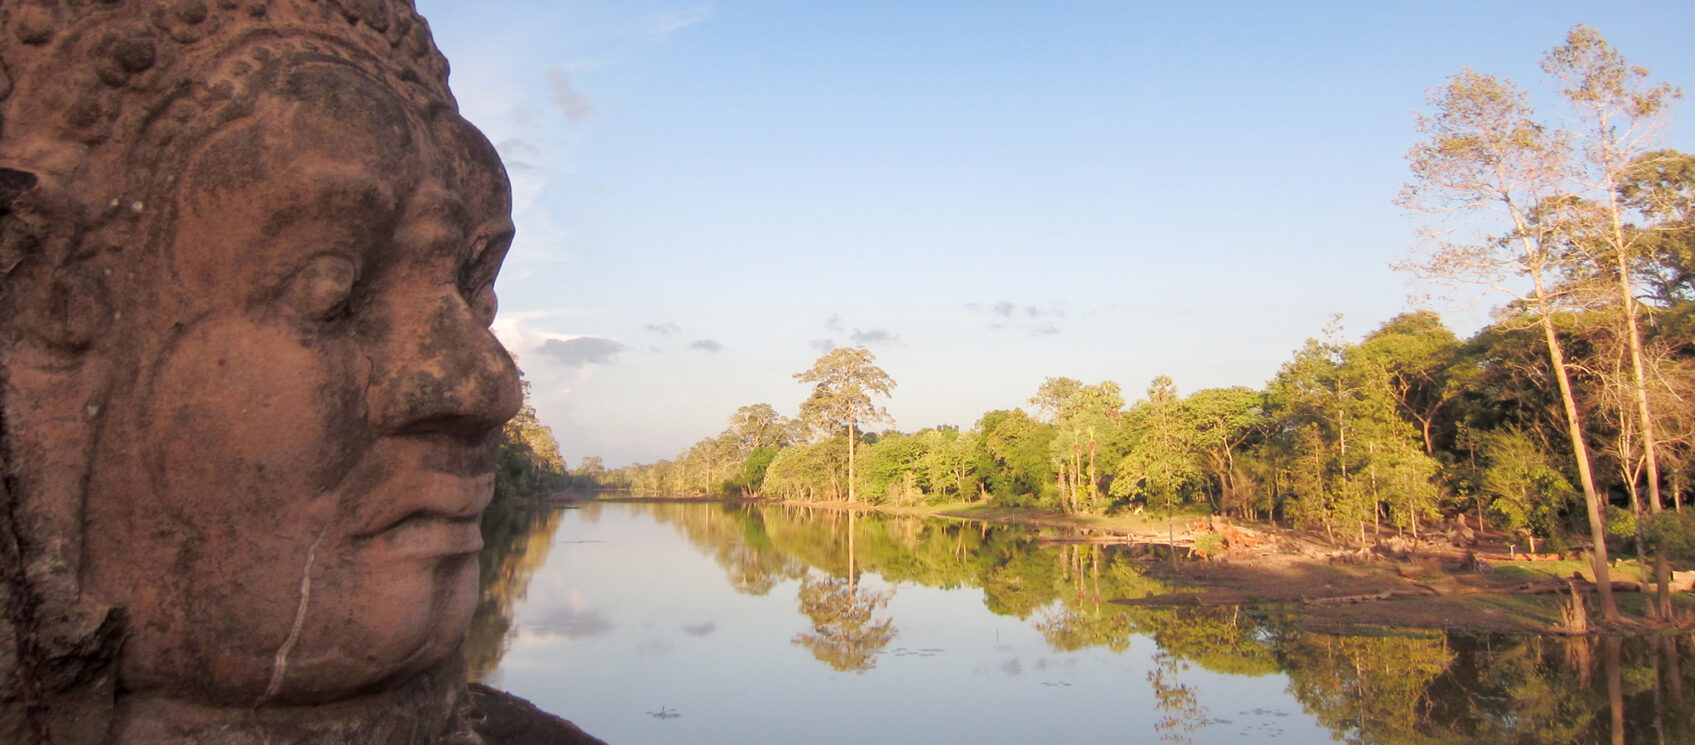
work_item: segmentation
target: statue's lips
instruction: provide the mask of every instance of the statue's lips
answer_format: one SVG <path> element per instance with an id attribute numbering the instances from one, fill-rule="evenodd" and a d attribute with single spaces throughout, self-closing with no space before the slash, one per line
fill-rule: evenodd
<path id="1" fill-rule="evenodd" d="M 492 496 L 492 474 L 480 477 L 469 477 L 437 473 L 428 473 L 405 479 L 405 483 L 382 489 L 372 498 L 395 506 L 368 523 L 374 527 L 353 534 L 354 545 L 397 558 L 424 558 L 453 556 L 479 552 L 483 545 L 480 529 L 480 518 Z"/>

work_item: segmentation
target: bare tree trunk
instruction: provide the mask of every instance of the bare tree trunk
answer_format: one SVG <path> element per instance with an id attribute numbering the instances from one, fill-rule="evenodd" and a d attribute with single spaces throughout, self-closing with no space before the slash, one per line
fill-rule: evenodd
<path id="1" fill-rule="evenodd" d="M 848 447 L 848 501 L 851 506 L 855 501 L 855 465 L 854 461 L 855 447 L 855 428 L 854 423 L 850 422 L 847 427 Z"/>
<path id="2" fill-rule="evenodd" d="M 1558 339 L 1553 317 L 1549 314 L 1543 280 L 1539 272 L 1533 272 L 1537 310 L 1566 417 L 1568 433 L 1584 496 L 1592 543 L 1591 562 L 1597 587 L 1603 623 L 1615 625 L 1621 621 L 1611 586 L 1601 499 L 1594 481 L 1588 450 L 1565 361 L 1562 342 Z"/>
<path id="3" fill-rule="evenodd" d="M 1073 491 L 1072 497 L 1073 503 L 1080 509 L 1082 505 L 1082 501 L 1080 493 L 1082 476 L 1081 461 L 1081 443 L 1074 443 L 1071 467 L 1071 487 Z"/>
<path id="4" fill-rule="evenodd" d="M 1632 366 L 1632 386 L 1639 419 L 1642 428 L 1650 512 L 1658 514 L 1661 504 L 1656 437 L 1651 409 L 1649 403 L 1640 329 L 1636 318 L 1636 301 L 1630 282 L 1631 272 L 1617 199 L 1612 180 L 1608 178 L 1611 223 L 1617 263 L 1619 288 Z"/>
<path id="5" fill-rule="evenodd" d="M 1089 483 L 1088 487 L 1089 501 L 1091 509 L 1097 509 L 1098 479 L 1096 468 L 1096 460 L 1097 452 L 1095 439 L 1091 431 L 1089 447 Z"/>

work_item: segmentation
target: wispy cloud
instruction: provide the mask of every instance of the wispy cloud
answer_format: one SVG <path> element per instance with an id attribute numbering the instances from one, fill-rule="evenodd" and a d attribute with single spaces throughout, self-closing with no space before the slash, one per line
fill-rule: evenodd
<path id="1" fill-rule="evenodd" d="M 682 330 L 677 324 L 671 323 L 660 323 L 658 324 L 648 324 L 644 325 L 644 329 L 652 333 L 664 336 L 671 336 L 678 333 Z"/>
<path id="2" fill-rule="evenodd" d="M 614 626 L 598 609 L 582 610 L 566 607 L 543 614 L 541 618 L 525 624 L 525 630 L 545 638 L 580 639 L 603 635 L 613 630 Z"/>
<path id="3" fill-rule="evenodd" d="M 1048 306 L 1015 303 L 1006 299 L 990 303 L 973 303 L 966 305 L 969 311 L 986 315 L 989 321 L 988 329 L 1021 331 L 1036 336 L 1050 336 L 1061 332 L 1055 321 L 1067 317 L 1064 308 L 1058 305 Z"/>
<path id="4" fill-rule="evenodd" d="M 545 74 L 546 80 L 551 93 L 551 100 L 561 111 L 570 123 L 578 124 L 590 115 L 593 107 L 589 100 L 575 87 L 570 73 L 561 67 L 555 66 L 548 69 Z"/>
<path id="5" fill-rule="evenodd" d="M 495 144 L 495 148 L 499 153 L 504 165 L 509 171 L 516 170 L 532 170 L 536 168 L 533 162 L 542 158 L 542 151 L 523 137 L 512 137 Z"/>
<path id="6" fill-rule="evenodd" d="M 592 364 L 611 364 L 617 355 L 627 349 L 625 345 L 614 340 L 600 337 L 584 336 L 566 340 L 552 339 L 544 343 L 537 349 L 538 353 L 551 357 L 571 367 L 580 367 Z"/>
<path id="7" fill-rule="evenodd" d="M 684 9 L 663 14 L 657 19 L 653 27 L 653 33 L 659 36 L 668 36 L 684 29 L 707 21 L 715 14 L 711 5 L 697 4 Z"/>
<path id="8" fill-rule="evenodd" d="M 890 343 L 895 343 L 899 341 L 899 337 L 883 328 L 875 328 L 863 330 L 855 328 L 849 339 L 857 344 Z"/>
<path id="9" fill-rule="evenodd" d="M 822 354 L 826 354 L 839 347 L 833 339 L 814 339 L 809 342 L 810 347 Z"/>
<path id="10" fill-rule="evenodd" d="M 880 343 L 899 343 L 899 337 L 886 329 L 876 327 L 868 329 L 854 328 L 850 331 L 839 314 L 833 314 L 825 320 L 825 328 L 834 335 L 846 335 L 851 343 L 858 345 Z M 838 347 L 833 337 L 829 339 L 815 339 L 810 343 L 814 348 L 826 353 Z"/>
<path id="11" fill-rule="evenodd" d="M 722 351 L 723 347 L 721 343 L 711 339 L 703 339 L 694 341 L 689 345 L 689 349 L 715 353 Z"/>

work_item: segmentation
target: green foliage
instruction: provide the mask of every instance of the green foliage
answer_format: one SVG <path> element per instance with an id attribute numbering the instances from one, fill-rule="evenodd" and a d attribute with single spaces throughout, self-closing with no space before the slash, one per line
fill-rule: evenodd
<path id="1" fill-rule="evenodd" d="M 1115 479 L 1110 487 L 1113 496 L 1140 499 L 1169 515 L 1200 490 L 1203 474 L 1195 457 L 1195 431 L 1179 401 L 1175 385 L 1169 377 L 1159 376 L 1152 381 L 1145 400 L 1137 402 L 1126 415 L 1125 430 L 1130 448 L 1115 466 Z"/>
<path id="2" fill-rule="evenodd" d="M 1655 515 L 1650 515 L 1644 522 L 1643 531 L 1648 550 L 1656 555 L 1663 552 L 1668 558 L 1679 561 L 1695 561 L 1695 511 L 1663 511 Z"/>
<path id="3" fill-rule="evenodd" d="M 1042 424 L 1020 410 L 988 412 L 978 423 L 979 443 L 977 470 L 982 474 L 995 503 L 1004 506 L 1058 506 L 1059 494 L 1054 484 L 1055 474 L 1049 455 L 1055 432 L 1051 425 Z"/>
<path id="4" fill-rule="evenodd" d="M 768 470 L 780 451 L 776 446 L 767 445 L 758 447 L 748 454 L 743 462 L 742 471 L 732 484 L 738 492 L 755 493 L 760 491 L 765 481 Z"/>
<path id="5" fill-rule="evenodd" d="M 1557 515 L 1575 501 L 1575 492 L 1563 475 L 1549 465 L 1547 456 L 1523 431 L 1509 429 L 1485 434 L 1483 446 L 1489 464 L 1482 475 L 1482 490 L 1491 497 L 1488 509 L 1506 529 L 1533 538 L 1549 538 L 1556 532 Z"/>
<path id="6" fill-rule="evenodd" d="M 519 411 L 502 429 L 496 461 L 493 504 L 546 495 L 564 489 L 569 483 L 562 456 L 550 429 L 537 420 L 535 410 L 528 404 L 529 382 L 520 380 L 525 402 Z"/>
<path id="7" fill-rule="evenodd" d="M 781 450 L 768 466 L 762 492 L 788 499 L 819 500 L 833 500 L 846 498 L 844 478 L 846 473 L 846 437 L 838 436 L 810 444 L 795 445 Z"/>
<path id="8" fill-rule="evenodd" d="M 1605 526 L 1607 535 L 1615 538 L 1634 539 L 1636 535 L 1636 518 L 1633 512 L 1614 505 L 1607 505 L 1606 510 Z"/>

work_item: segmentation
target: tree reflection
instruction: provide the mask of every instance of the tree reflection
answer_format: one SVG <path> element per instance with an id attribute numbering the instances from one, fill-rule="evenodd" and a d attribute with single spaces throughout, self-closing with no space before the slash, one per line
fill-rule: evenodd
<path id="1" fill-rule="evenodd" d="M 1161 739 L 1176 744 L 1186 744 L 1192 742 L 1192 734 L 1205 724 L 1208 710 L 1201 706 L 1193 689 L 1180 681 L 1180 674 L 1190 668 L 1186 662 L 1162 649 L 1156 652 L 1153 657 L 1154 666 L 1146 676 L 1153 690 L 1156 710 L 1161 714 L 1155 725 L 1155 730 L 1161 733 Z"/>
<path id="2" fill-rule="evenodd" d="M 562 514 L 560 510 L 539 511 L 513 508 L 485 512 L 481 526 L 484 543 L 479 559 L 479 600 L 463 648 L 470 680 L 483 681 L 498 667 L 511 634 L 514 606 L 524 596 L 534 572 L 546 563 Z"/>
<path id="3" fill-rule="evenodd" d="M 1355 743 L 1428 743 L 1453 742 L 1451 737 L 1437 737 L 1420 731 L 1428 708 L 1428 692 L 1431 682 L 1448 670 L 1455 657 L 1444 636 L 1420 637 L 1336 637 L 1297 633 L 1277 646 L 1291 681 L 1290 690 L 1321 723 Z"/>
<path id="4" fill-rule="evenodd" d="M 659 522 L 672 525 L 692 544 L 710 551 L 716 563 L 725 570 L 727 582 L 739 593 L 757 596 L 765 595 L 779 583 L 800 577 L 805 564 L 791 553 L 777 549 L 765 531 L 765 515 L 763 511 L 730 505 L 702 505 L 653 503 L 646 507 Z"/>
<path id="5" fill-rule="evenodd" d="M 890 618 L 873 618 L 875 611 L 887 604 L 893 593 L 886 590 L 870 591 L 858 589 L 850 580 L 809 572 L 802 579 L 799 594 L 800 611 L 812 621 L 812 631 L 794 636 L 793 643 L 808 648 L 818 660 L 841 672 L 862 673 L 875 667 L 877 654 L 898 634 Z"/>

